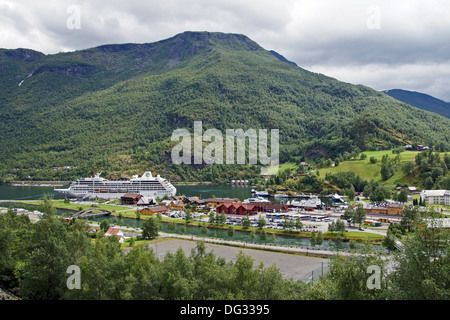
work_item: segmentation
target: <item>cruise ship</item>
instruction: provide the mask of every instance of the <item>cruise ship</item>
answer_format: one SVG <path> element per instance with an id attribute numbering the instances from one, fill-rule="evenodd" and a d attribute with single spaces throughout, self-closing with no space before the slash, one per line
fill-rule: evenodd
<path id="1" fill-rule="evenodd" d="M 140 177 L 134 175 L 132 179 L 126 180 L 108 180 L 101 177 L 99 173 L 95 177 L 81 178 L 76 181 L 71 183 L 68 189 L 53 189 L 57 192 L 62 193 L 68 198 L 80 198 L 91 199 L 95 198 L 104 199 L 118 199 L 125 194 L 139 194 L 145 197 L 152 198 L 162 198 L 166 195 L 170 197 L 175 196 L 176 192 L 176 188 L 168 181 L 158 175 L 154 178 L 151 172 L 146 172 Z"/>

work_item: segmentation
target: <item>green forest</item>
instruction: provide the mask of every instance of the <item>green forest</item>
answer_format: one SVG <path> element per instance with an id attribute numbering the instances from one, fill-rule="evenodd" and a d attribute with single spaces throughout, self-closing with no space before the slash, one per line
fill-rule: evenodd
<path id="1" fill-rule="evenodd" d="M 26 49 L 0 50 L 0 181 L 21 180 L 70 180 L 102 171 L 106 178 L 129 177 L 149 169 L 173 181 L 207 181 L 222 182 L 237 178 L 250 178 L 260 169 L 250 165 L 225 165 L 219 166 L 195 165 L 188 168 L 172 164 L 170 156 L 174 143 L 170 139 L 172 132 L 180 127 L 192 131 L 194 121 L 203 121 L 203 130 L 214 128 L 223 132 L 227 129 L 280 129 L 280 162 L 295 162 L 302 158 L 313 159 L 334 159 L 348 152 L 389 149 L 407 144 L 424 144 L 441 153 L 450 149 L 450 120 L 436 114 L 415 108 L 365 86 L 345 83 L 321 74 L 310 72 L 285 61 L 277 54 L 267 51 L 244 35 L 201 32 L 186 32 L 162 41 L 148 44 L 127 44 L 107 45 L 78 51 L 48 55 Z"/>

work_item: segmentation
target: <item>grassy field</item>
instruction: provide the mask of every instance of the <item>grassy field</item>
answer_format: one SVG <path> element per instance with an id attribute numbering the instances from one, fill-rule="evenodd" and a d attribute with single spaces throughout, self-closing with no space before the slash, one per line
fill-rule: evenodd
<path id="1" fill-rule="evenodd" d="M 382 181 L 381 172 L 381 160 L 384 155 L 388 155 L 390 159 L 394 159 L 396 155 L 389 150 L 385 150 L 383 151 L 367 151 L 362 153 L 367 154 L 367 158 L 363 160 L 350 160 L 341 162 L 337 167 L 333 167 L 318 169 L 319 175 L 323 180 L 328 172 L 329 173 L 334 174 L 340 172 L 345 172 L 350 171 L 354 172 L 362 178 L 366 180 L 370 180 L 373 179 L 381 182 Z M 415 186 L 419 184 L 419 179 L 418 179 L 412 175 L 409 176 L 403 173 L 401 168 L 403 164 L 409 161 L 415 163 L 415 157 L 420 151 L 405 151 L 400 154 L 400 163 L 393 165 L 396 169 L 394 175 L 386 181 L 382 183 L 390 187 L 394 187 L 398 184 L 402 185 L 407 184 L 410 186 Z M 288 162 L 280 165 L 279 172 L 289 168 L 292 172 L 296 172 L 298 167 L 295 163 Z M 378 160 L 374 165 L 370 161 L 371 156 Z"/>
<path id="2" fill-rule="evenodd" d="M 381 182 L 382 178 L 380 173 L 381 169 L 381 160 L 384 155 L 388 155 L 390 159 L 394 159 L 396 155 L 387 149 L 386 151 L 370 151 L 364 152 L 367 156 L 367 158 L 363 160 L 355 160 L 343 161 L 336 167 L 325 168 L 319 170 L 320 176 L 323 179 L 327 173 L 335 174 L 334 173 L 350 171 L 354 172 L 362 178 L 368 180 L 374 179 Z M 419 181 L 413 176 L 409 176 L 403 173 L 401 169 L 402 164 L 409 161 L 411 162 L 415 162 L 415 156 L 420 152 L 416 151 L 405 151 L 400 154 L 400 163 L 394 165 L 396 168 L 394 175 L 383 183 L 389 187 L 394 187 L 398 184 L 407 184 L 411 186 L 417 185 Z M 374 165 L 370 161 L 371 156 L 378 160 Z"/>

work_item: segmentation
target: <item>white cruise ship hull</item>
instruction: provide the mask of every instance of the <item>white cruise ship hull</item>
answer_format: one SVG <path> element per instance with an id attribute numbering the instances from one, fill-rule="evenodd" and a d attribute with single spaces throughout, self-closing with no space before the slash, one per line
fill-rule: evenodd
<path id="1" fill-rule="evenodd" d="M 64 194 L 68 198 L 113 199 L 119 199 L 126 194 L 139 194 L 148 198 L 162 198 L 165 196 L 173 197 L 176 193 L 176 188 L 165 179 L 158 176 L 154 177 L 147 171 L 143 176 L 139 178 L 136 175 L 133 179 L 126 181 L 110 181 L 99 177 L 99 175 L 93 178 L 82 178 L 71 184 L 68 189 L 55 189 L 55 191 Z"/>

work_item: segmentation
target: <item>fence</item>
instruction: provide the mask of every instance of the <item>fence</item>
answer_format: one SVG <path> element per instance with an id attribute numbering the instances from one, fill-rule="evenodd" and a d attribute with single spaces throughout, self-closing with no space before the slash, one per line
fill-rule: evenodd
<path id="1" fill-rule="evenodd" d="M 302 281 L 309 283 L 313 281 L 317 281 L 321 279 L 320 278 L 328 273 L 329 269 L 328 261 L 324 261 L 326 262 L 322 262 L 321 266 L 315 269 L 302 278 Z"/>

